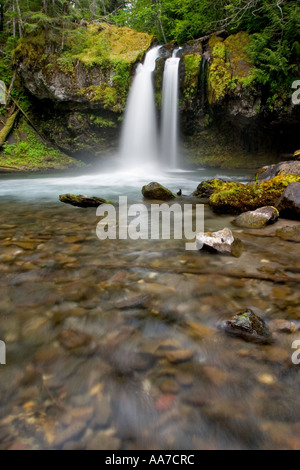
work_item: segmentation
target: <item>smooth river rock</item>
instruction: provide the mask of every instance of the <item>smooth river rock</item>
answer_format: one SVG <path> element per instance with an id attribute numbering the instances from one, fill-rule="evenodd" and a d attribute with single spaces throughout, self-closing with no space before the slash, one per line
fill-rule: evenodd
<path id="1" fill-rule="evenodd" d="M 224 228 L 223 230 L 216 232 L 201 232 L 197 234 L 196 239 L 197 249 L 199 250 L 206 249 L 210 250 L 215 251 L 222 254 L 227 254 L 235 256 L 240 256 L 242 248 L 241 240 L 235 238 L 232 233 L 230 229 Z"/>
<path id="2" fill-rule="evenodd" d="M 240 227 L 249 228 L 257 228 L 257 229 L 265 227 L 266 225 L 275 223 L 279 219 L 279 214 L 278 210 L 274 207 L 270 206 L 266 206 L 253 211 L 249 211 L 241 214 L 234 220 L 234 224 Z"/>
<path id="3" fill-rule="evenodd" d="M 171 200 L 175 198 L 176 196 L 168 189 L 156 182 L 152 182 L 142 187 L 142 193 L 145 199 L 160 200 Z"/>

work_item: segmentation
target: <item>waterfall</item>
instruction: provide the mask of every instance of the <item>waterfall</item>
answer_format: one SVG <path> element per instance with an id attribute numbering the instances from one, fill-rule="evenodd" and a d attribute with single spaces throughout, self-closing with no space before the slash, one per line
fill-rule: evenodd
<path id="1" fill-rule="evenodd" d="M 156 64 L 156 59 L 158 58 L 160 46 L 153 48 L 147 53 L 143 64 L 138 65 L 126 105 L 125 116 L 121 136 L 121 141 L 120 152 L 122 159 L 122 163 L 126 168 L 136 169 L 142 166 L 152 165 L 157 159 L 158 151 L 158 143 L 154 91 L 152 77 Z"/>
<path id="2" fill-rule="evenodd" d="M 173 52 L 173 57 L 166 60 L 163 79 L 162 104 L 162 134 L 161 138 L 162 158 L 165 167 L 173 169 L 177 167 L 178 161 L 178 86 L 179 66 L 180 58 L 176 57 L 178 50 Z"/>

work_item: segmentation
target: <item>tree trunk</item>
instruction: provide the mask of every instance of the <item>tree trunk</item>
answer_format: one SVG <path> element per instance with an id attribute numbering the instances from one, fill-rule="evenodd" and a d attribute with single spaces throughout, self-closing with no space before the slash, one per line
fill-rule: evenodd
<path id="1" fill-rule="evenodd" d="M 23 23 L 21 13 L 19 2 L 18 0 L 15 0 L 17 14 L 18 20 L 18 24 L 19 34 L 21 38 L 23 35 Z"/>
<path id="2" fill-rule="evenodd" d="M 12 17 L 13 25 L 13 37 L 16 38 L 16 25 L 15 10 L 15 1 L 13 0 L 13 19 Z"/>

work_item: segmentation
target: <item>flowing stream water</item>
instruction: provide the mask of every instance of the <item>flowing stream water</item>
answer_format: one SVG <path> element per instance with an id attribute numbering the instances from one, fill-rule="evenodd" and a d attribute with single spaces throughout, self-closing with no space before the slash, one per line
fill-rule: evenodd
<path id="1" fill-rule="evenodd" d="M 239 230 L 237 234 L 245 247 L 240 258 L 185 251 L 184 240 L 99 240 L 96 235 L 97 218 L 95 209 L 82 209 L 64 205 L 58 201 L 59 194 L 67 192 L 105 197 L 116 200 L 118 195 L 127 195 L 130 202 L 142 201 L 141 186 L 155 176 L 174 191 L 180 186 L 187 195 L 196 188 L 199 181 L 211 177 L 213 173 L 200 168 L 196 171 L 134 177 L 129 173 L 100 173 L 92 175 L 0 178 L 0 339 L 6 343 L 6 365 L 0 365 L 0 449 L 174 449 L 299 449 L 300 423 L 300 405 L 298 395 L 300 381 L 299 366 L 292 363 L 292 342 L 300 338 L 299 281 L 300 261 L 299 244 L 281 240 L 275 236 L 276 227 L 297 222 L 282 221 L 263 232 Z M 219 328 L 219 322 L 246 308 L 251 308 L 271 326 L 275 340 L 273 345 L 265 346 L 226 336 Z M 205 230 L 217 230 L 226 226 L 236 231 L 230 216 L 216 216 L 205 206 Z M 296 330 L 290 333 L 278 330 L 273 320 L 294 321 Z M 251 177 L 245 173 L 223 172 L 217 176 L 244 181 Z"/>

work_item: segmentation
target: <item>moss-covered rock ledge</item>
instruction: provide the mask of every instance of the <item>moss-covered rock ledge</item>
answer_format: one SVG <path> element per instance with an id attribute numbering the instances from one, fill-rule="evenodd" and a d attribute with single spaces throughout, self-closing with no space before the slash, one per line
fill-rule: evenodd
<path id="1" fill-rule="evenodd" d="M 116 112 L 123 112 L 135 64 L 141 60 L 153 41 L 153 37 L 145 33 L 140 33 L 126 27 L 119 27 L 105 23 L 98 22 L 80 26 L 65 32 L 60 31 L 51 44 L 51 50 L 44 30 L 27 35 L 20 40 L 15 51 L 15 58 L 26 87 L 37 99 L 48 99 L 59 103 L 63 102 L 76 103 L 95 108 L 99 107 Z M 62 51 L 61 47 L 62 41 L 64 45 Z M 63 39 L 59 34 L 64 34 Z"/>
<path id="2" fill-rule="evenodd" d="M 199 197 L 205 197 L 209 196 L 209 204 L 214 211 L 218 213 L 239 214 L 248 211 L 252 211 L 264 206 L 275 206 L 285 189 L 293 182 L 300 182 L 300 176 L 290 175 L 280 175 L 266 181 L 244 184 L 224 181 L 216 179 L 206 182 L 200 184 L 194 194 Z"/>

